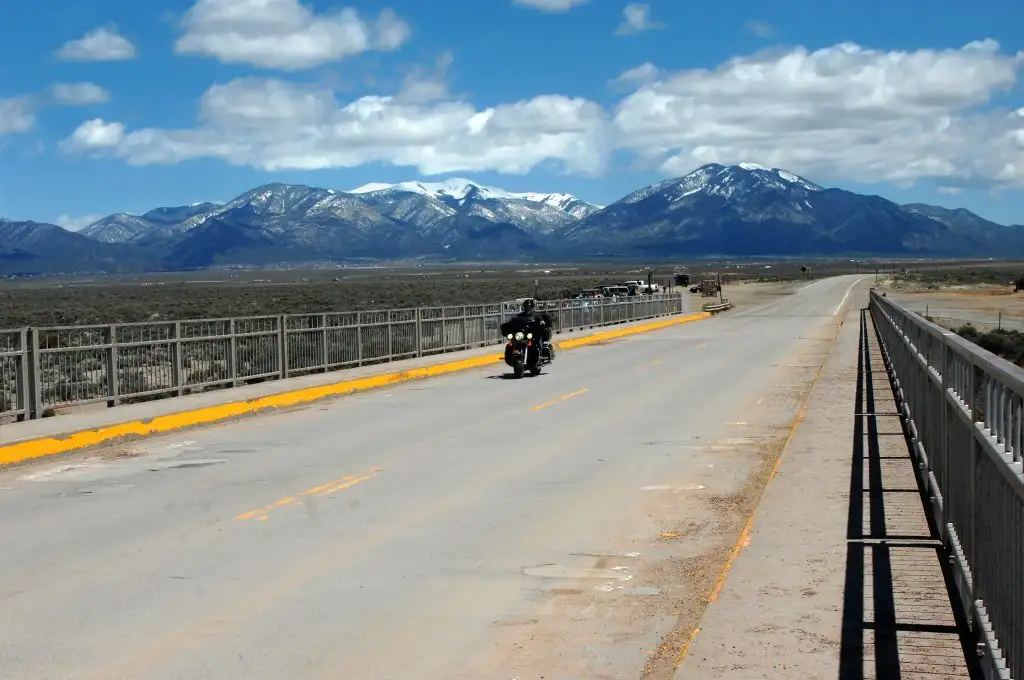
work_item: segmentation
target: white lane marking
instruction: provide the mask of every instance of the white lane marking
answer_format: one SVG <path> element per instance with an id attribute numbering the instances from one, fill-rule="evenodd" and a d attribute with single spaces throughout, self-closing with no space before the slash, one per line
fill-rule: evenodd
<path id="1" fill-rule="evenodd" d="M 848 288 L 844 296 L 834 312 L 833 315 L 834 316 L 838 314 L 847 300 L 853 288 L 861 282 L 867 279 L 871 278 L 871 276 L 864 276 L 852 283 Z"/>
<path id="2" fill-rule="evenodd" d="M 798 290 L 802 291 L 807 289 L 815 285 L 828 281 L 830 277 L 819 279 L 803 286 Z"/>

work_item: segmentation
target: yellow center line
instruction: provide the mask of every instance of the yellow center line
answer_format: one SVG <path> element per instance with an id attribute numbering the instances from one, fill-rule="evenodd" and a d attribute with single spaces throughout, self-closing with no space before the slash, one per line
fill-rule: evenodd
<path id="1" fill-rule="evenodd" d="M 304 504 L 299 498 L 312 496 L 325 497 L 370 479 L 375 475 L 371 474 L 358 477 L 349 475 L 327 483 L 312 487 L 292 496 L 285 497 L 268 505 L 236 515 L 235 520 L 243 520 L 254 519 L 258 521 L 263 521 L 267 519 L 270 512 L 281 507 Z M 383 468 L 375 467 L 373 471 L 378 471 Z"/>
<path id="2" fill-rule="evenodd" d="M 301 492 L 298 494 L 302 496 L 317 495 L 320 493 L 338 485 L 354 479 L 354 476 L 346 476 L 339 479 L 316 486 Z"/>
<path id="3" fill-rule="evenodd" d="M 589 391 L 588 388 L 584 388 L 562 396 L 556 399 L 545 402 L 531 408 L 530 411 L 538 411 L 547 407 L 583 394 Z"/>
<path id="4" fill-rule="evenodd" d="M 337 492 L 355 485 L 362 482 L 370 479 L 373 475 L 369 475 L 360 477 L 347 480 L 315 494 L 316 496 L 321 497 L 328 496 Z"/>

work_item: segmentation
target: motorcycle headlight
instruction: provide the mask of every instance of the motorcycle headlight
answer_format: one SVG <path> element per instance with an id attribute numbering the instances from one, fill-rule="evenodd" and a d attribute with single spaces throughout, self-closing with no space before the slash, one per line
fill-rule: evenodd
<path id="1" fill-rule="evenodd" d="M 517 340 L 521 340 L 524 338 L 524 334 L 520 331 L 515 333 L 515 339 Z"/>
<path id="2" fill-rule="evenodd" d="M 531 333 L 527 333 L 526 337 L 527 339 L 531 339 L 533 338 L 533 334 Z"/>
<path id="3" fill-rule="evenodd" d="M 513 337 L 513 334 L 509 333 L 508 335 L 507 333 L 507 337 L 510 341 Z"/>

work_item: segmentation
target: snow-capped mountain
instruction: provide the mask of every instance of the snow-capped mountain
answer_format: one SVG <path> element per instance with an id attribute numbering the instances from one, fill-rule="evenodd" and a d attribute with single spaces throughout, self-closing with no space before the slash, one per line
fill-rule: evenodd
<path id="1" fill-rule="evenodd" d="M 615 204 L 635 205 L 654 195 L 670 203 L 677 204 L 687 197 L 699 194 L 707 196 L 719 196 L 725 199 L 745 196 L 754 191 L 801 192 L 810 193 L 824 191 L 822 187 L 785 170 L 777 169 L 768 169 L 756 164 L 743 162 L 735 166 L 724 166 L 716 164 L 705 165 L 682 177 L 664 180 L 631 193 Z"/>
<path id="2" fill-rule="evenodd" d="M 883 198 L 824 188 L 784 169 L 742 163 L 734 166 L 707 164 L 682 177 L 664 180 L 633 192 L 604 208 L 563 193 L 516 193 L 458 178 L 432 183 L 367 184 L 351 191 L 278 183 L 257 187 L 222 205 L 203 203 L 152 210 L 142 215 L 115 213 L 75 233 L 45 223 L 0 221 L 0 272 L 71 272 L 201 268 L 216 264 L 263 264 L 332 259 L 385 259 L 419 257 L 468 260 L 483 259 L 626 257 L 658 258 L 700 255 L 886 254 L 962 256 L 1024 256 L 1024 228 L 1004 227 L 967 212 L 924 205 L 901 206 Z"/>
<path id="3" fill-rule="evenodd" d="M 138 216 L 125 213 L 115 213 L 89 225 L 79 232 L 85 235 L 105 243 L 129 243 L 154 238 L 169 238 L 184 232 L 183 223 L 190 218 L 207 213 L 218 208 L 217 204 L 206 202 L 200 202 L 185 206 L 156 208 Z"/>
<path id="4" fill-rule="evenodd" d="M 730 166 L 709 163 L 682 177 L 665 180 L 634 192 L 602 210 L 563 228 L 555 235 L 564 251 L 592 255 L 754 255 L 878 253 L 950 254 L 963 255 L 999 250 L 999 240 L 1016 249 L 1024 248 L 1024 230 L 987 231 L 974 228 L 956 228 L 882 198 L 835 189 L 827 189 L 786 170 L 746 163 Z"/>
<path id="5" fill-rule="evenodd" d="M 601 208 L 583 201 L 570 194 L 560 193 L 511 192 L 460 178 L 451 178 L 440 182 L 407 181 L 394 184 L 370 183 L 350 191 L 394 217 L 434 230 L 459 218 L 475 218 L 490 223 L 508 223 L 543 235 L 595 212 Z"/>
<path id="6" fill-rule="evenodd" d="M 582 201 L 571 194 L 564 193 L 510 192 L 502 189 L 480 184 L 468 179 L 460 178 L 452 178 L 439 182 L 429 182 L 409 181 L 392 184 L 370 183 L 348 192 L 354 194 L 368 194 L 388 190 L 429 196 L 449 204 L 453 203 L 462 204 L 471 194 L 478 200 L 499 199 L 497 200 L 518 200 L 549 205 L 562 211 L 567 212 L 578 206 L 590 206 L 595 211 L 604 206 L 596 206 Z"/>

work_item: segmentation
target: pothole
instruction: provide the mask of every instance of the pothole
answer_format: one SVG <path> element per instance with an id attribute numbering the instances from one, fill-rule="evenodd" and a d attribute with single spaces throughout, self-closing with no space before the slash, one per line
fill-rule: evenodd
<path id="1" fill-rule="evenodd" d="M 701 484 L 692 484 L 688 485 L 677 486 L 669 485 L 655 485 L 642 487 L 641 490 L 648 491 L 688 491 L 701 490 L 706 488 L 706 486 Z"/>
<path id="2" fill-rule="evenodd" d="M 538 624 L 538 619 L 508 619 L 506 620 L 501 620 L 493 621 L 491 625 L 501 627 L 522 626 Z"/>
<path id="3" fill-rule="evenodd" d="M 630 580 L 633 576 L 621 573 L 628 568 L 592 568 L 570 567 L 554 564 L 547 564 L 524 568 L 523 573 L 529 576 L 545 578 L 569 578 L 592 579 L 611 579 L 623 581 Z"/>
<path id="4" fill-rule="evenodd" d="M 193 459 L 195 460 L 174 461 L 155 465 L 151 465 L 148 470 L 154 472 L 171 469 L 184 469 L 204 467 L 228 462 L 227 459 Z"/>

